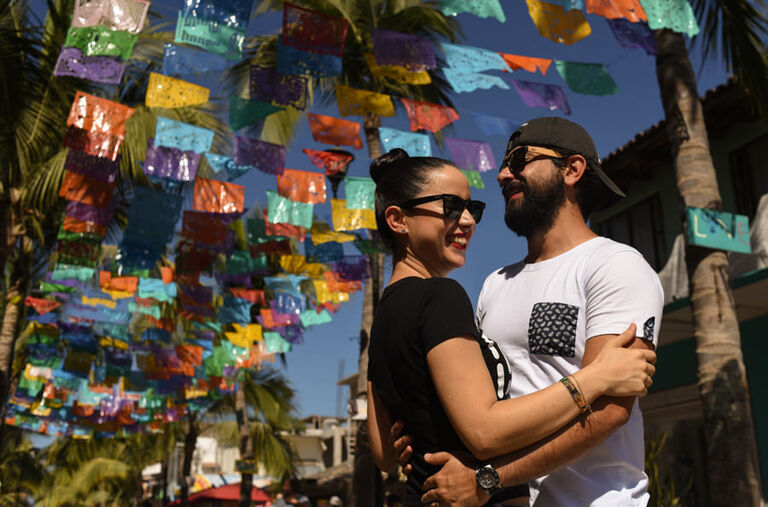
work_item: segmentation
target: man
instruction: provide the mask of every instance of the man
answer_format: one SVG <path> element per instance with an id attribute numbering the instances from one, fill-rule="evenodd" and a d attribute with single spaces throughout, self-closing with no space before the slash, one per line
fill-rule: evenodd
<path id="1" fill-rule="evenodd" d="M 634 248 L 596 236 L 585 223 L 590 213 L 608 203 L 607 196 L 623 194 L 602 170 L 594 143 L 584 128 L 572 122 L 556 117 L 535 119 L 523 125 L 511 136 L 497 180 L 506 203 L 505 222 L 510 229 L 528 240 L 528 254 L 523 261 L 509 265 L 487 276 L 477 306 L 478 328 L 499 344 L 512 369 L 512 397 L 536 391 L 559 381 L 594 359 L 606 341 L 625 330 L 629 322 L 637 323 L 637 336 L 630 347 L 656 349 L 664 295 L 655 272 Z M 469 457 L 442 452 L 426 456 L 427 462 L 444 468 L 425 482 L 424 503 L 439 502 L 466 505 L 481 505 L 496 488 L 530 481 L 530 504 L 541 506 L 608 506 L 647 505 L 647 477 L 644 472 L 644 443 L 642 418 L 635 398 L 599 398 L 584 415 L 550 437 L 516 453 L 481 464 Z"/>
<path id="2" fill-rule="evenodd" d="M 272 505 L 275 507 L 286 507 L 290 506 L 307 507 L 311 507 L 311 505 L 308 497 L 294 490 L 291 478 L 285 478 L 282 484 L 282 494 Z"/>

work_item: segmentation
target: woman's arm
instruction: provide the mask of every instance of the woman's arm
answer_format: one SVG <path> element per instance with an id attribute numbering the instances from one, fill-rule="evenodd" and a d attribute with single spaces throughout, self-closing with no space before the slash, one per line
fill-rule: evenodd
<path id="1" fill-rule="evenodd" d="M 497 401 L 494 388 L 477 341 L 469 335 L 443 341 L 428 352 L 427 363 L 442 404 L 456 432 L 473 455 L 481 460 L 512 452 L 544 438 L 555 432 L 581 413 L 565 386 L 558 383 L 537 392 L 509 400 Z M 644 396 L 654 367 L 647 361 L 655 361 L 655 354 L 651 351 L 621 348 L 634 338 L 635 325 L 631 325 L 629 329 L 606 344 L 605 351 L 591 364 L 573 374 L 588 404 L 605 394 L 616 396 Z"/>
<path id="2" fill-rule="evenodd" d="M 369 380 L 368 385 L 368 403 L 367 408 L 369 431 L 369 437 L 370 449 L 375 463 L 380 470 L 387 472 L 391 471 L 397 463 L 397 457 L 394 453 L 393 445 L 387 440 L 387 436 L 390 435 L 391 429 L 394 422 L 385 404 L 378 394 L 374 385 Z"/>

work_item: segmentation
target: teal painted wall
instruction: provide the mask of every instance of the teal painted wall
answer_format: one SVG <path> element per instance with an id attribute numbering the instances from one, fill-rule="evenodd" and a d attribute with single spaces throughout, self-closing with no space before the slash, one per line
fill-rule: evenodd
<path id="1" fill-rule="evenodd" d="M 754 423 L 758 447 L 764 498 L 768 498 L 768 368 L 764 365 L 768 359 L 768 316 L 763 316 L 740 323 L 741 343 L 750 391 Z M 670 388 L 683 386 L 697 382 L 697 367 L 694 338 L 693 337 L 658 348 L 657 369 L 652 387 L 648 389 L 651 393 Z"/>

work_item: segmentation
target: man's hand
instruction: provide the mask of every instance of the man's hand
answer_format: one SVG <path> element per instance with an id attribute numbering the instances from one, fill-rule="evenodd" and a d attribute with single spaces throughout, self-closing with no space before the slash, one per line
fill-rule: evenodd
<path id="1" fill-rule="evenodd" d="M 429 477 L 425 482 L 423 488 L 428 491 L 422 497 L 422 504 L 431 505 L 436 501 L 441 505 L 464 506 L 480 506 L 486 503 L 490 498 L 489 494 L 476 485 L 475 470 L 479 465 L 469 453 L 458 451 L 453 452 L 441 452 L 433 454 L 425 454 L 425 461 L 429 464 L 443 467 L 438 473 Z"/>
<path id="2" fill-rule="evenodd" d="M 411 473 L 412 469 L 410 462 L 414 451 L 410 445 L 412 442 L 412 438 L 409 434 L 404 434 L 405 426 L 403 420 L 398 420 L 391 427 L 389 437 L 390 445 L 394 448 L 398 463 L 402 468 L 403 473 L 407 476 Z"/>

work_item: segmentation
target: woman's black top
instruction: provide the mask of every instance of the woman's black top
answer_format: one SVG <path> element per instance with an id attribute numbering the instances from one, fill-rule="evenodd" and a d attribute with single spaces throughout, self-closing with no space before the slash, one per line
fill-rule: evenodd
<path id="1" fill-rule="evenodd" d="M 411 463 L 413 468 L 406 485 L 407 494 L 419 497 L 423 494 L 422 486 L 425 480 L 440 469 L 424 463 L 423 454 L 429 452 L 467 450 L 450 423 L 438 396 L 426 362 L 427 353 L 435 346 L 449 339 L 463 335 L 476 337 L 497 392 L 506 397 L 510 376 L 507 362 L 494 342 L 481 336 L 475 324 L 472 305 L 465 291 L 456 281 L 445 278 L 428 278 L 408 277 L 391 284 L 384 290 L 373 321 L 370 341 L 368 379 L 372 382 L 394 418 L 405 421 L 406 432 L 413 437 L 414 456 Z M 515 495 L 526 496 L 528 492 L 526 487 L 516 490 Z"/>

